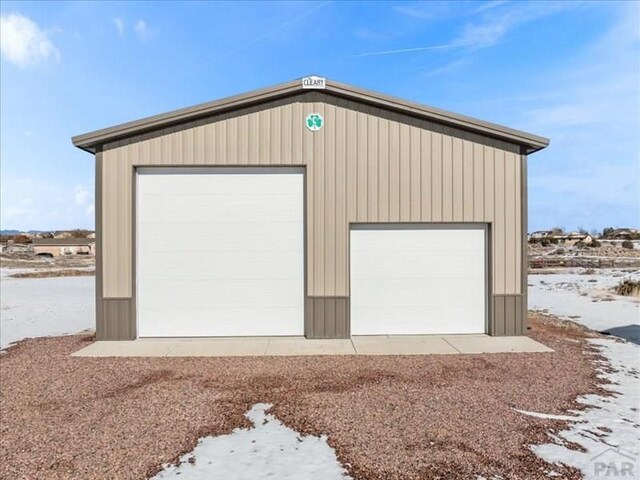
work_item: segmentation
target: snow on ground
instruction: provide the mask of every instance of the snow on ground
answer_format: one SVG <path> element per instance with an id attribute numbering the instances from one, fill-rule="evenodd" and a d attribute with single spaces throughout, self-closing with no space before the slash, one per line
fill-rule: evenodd
<path id="1" fill-rule="evenodd" d="M 236 429 L 230 434 L 215 437 L 211 436 L 200 439 L 193 451 L 181 457 L 178 465 L 165 465 L 163 470 L 153 479 L 209 479 L 248 480 L 272 478 L 281 480 L 294 479 L 325 480 L 350 478 L 338 461 L 335 453 L 327 442 L 326 437 L 302 436 L 284 425 L 272 415 L 265 413 L 272 405 L 261 403 L 253 406 L 245 415 L 255 426 L 251 429 Z"/>
<path id="2" fill-rule="evenodd" d="M 571 423 L 569 428 L 558 433 L 553 443 L 532 446 L 532 450 L 545 461 L 552 463 L 561 463 L 579 468 L 586 479 L 609 478 L 640 478 L 640 302 L 636 299 L 614 295 L 610 289 L 625 278 L 640 279 L 640 272 L 622 272 L 614 270 L 604 270 L 587 276 L 577 271 L 559 274 L 529 275 L 529 308 L 545 310 L 552 314 L 570 319 L 593 329 L 610 333 L 629 340 L 629 342 L 610 339 L 590 340 L 605 360 L 598 363 L 599 375 L 605 382 L 603 387 L 611 392 L 613 396 L 588 395 L 578 398 L 578 402 L 586 406 L 585 410 L 570 412 L 573 416 L 565 416 Z M 554 418 L 558 416 L 534 412 L 519 412 L 541 418 Z M 568 442 L 580 445 L 584 452 L 570 448 Z"/>
<path id="3" fill-rule="evenodd" d="M 95 328 L 95 310 L 94 277 L 69 277 L 16 279 L 7 275 L 30 269 L 13 270 L 0 269 L 0 348 L 4 348 L 12 343 L 26 338 L 77 333 L 83 330 Z"/>
<path id="4" fill-rule="evenodd" d="M 640 299 L 615 295 L 611 289 L 624 279 L 640 280 L 640 271 L 627 271 L 611 269 L 596 270 L 595 274 L 584 274 L 583 268 L 556 274 L 529 274 L 529 308 L 535 310 L 546 310 L 555 315 L 570 319 L 597 331 L 610 333 L 626 339 L 640 345 Z"/>
<path id="5" fill-rule="evenodd" d="M 519 411 L 521 413 L 542 418 L 557 418 L 571 421 L 571 427 L 558 433 L 553 443 L 532 446 L 533 452 L 549 463 L 562 463 L 579 468 L 585 479 L 610 478 L 638 478 L 640 471 L 640 348 L 632 343 L 606 339 L 590 340 L 606 360 L 600 363 L 599 377 L 605 380 L 604 388 L 612 392 L 613 396 L 586 395 L 576 400 L 588 408 L 573 412 L 574 416 L 549 416 L 537 413 Z M 585 451 L 578 451 L 569 447 L 566 442 L 579 444 Z M 625 474 L 625 468 L 636 475 Z"/>

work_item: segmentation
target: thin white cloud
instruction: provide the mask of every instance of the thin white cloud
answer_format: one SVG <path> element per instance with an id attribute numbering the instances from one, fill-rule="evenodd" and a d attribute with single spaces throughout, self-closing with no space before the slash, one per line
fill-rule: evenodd
<path id="1" fill-rule="evenodd" d="M 575 4 L 556 3 L 552 4 L 535 2 L 510 4 L 502 2 L 497 3 L 480 10 L 480 19 L 467 24 L 459 35 L 448 43 L 369 52 L 347 56 L 350 58 L 380 56 L 413 53 L 427 51 L 448 50 L 464 48 L 472 50 L 490 47 L 500 43 L 509 32 L 525 24 L 570 8 L 575 8 Z M 413 7 L 395 7 L 394 9 L 406 14 L 413 12 L 412 17 L 421 18 L 418 12 L 422 12 Z M 427 19 L 427 12 L 422 16 Z"/>
<path id="2" fill-rule="evenodd" d="M 442 50 L 448 50 L 459 47 L 463 46 L 465 45 L 459 45 L 452 43 L 448 44 L 436 45 L 429 46 L 417 47 L 398 49 L 379 51 L 362 53 L 346 56 L 349 58 L 354 58 L 376 56 L 382 56 L 399 54 L 417 52 L 425 51 Z"/>
<path id="3" fill-rule="evenodd" d="M 112 19 L 112 20 L 120 37 L 124 37 L 125 33 L 125 24 L 124 19 L 123 19 L 119 17 L 116 17 Z"/>
<path id="4" fill-rule="evenodd" d="M 486 48 L 500 43 L 506 35 L 517 28 L 542 18 L 550 16 L 572 8 L 576 8 L 580 4 L 570 3 L 525 2 L 510 4 L 502 2 L 494 5 L 485 13 L 481 15 L 481 20 L 467 24 L 460 36 L 453 43 L 471 45 L 475 48 Z"/>
<path id="5" fill-rule="evenodd" d="M 298 22 L 304 18 L 332 3 L 333 0 L 329 0 L 318 4 L 317 4 L 299 15 L 292 18 L 263 33 L 256 36 L 247 42 L 229 50 L 225 55 L 230 55 L 261 41 L 290 26 Z"/>
<path id="6" fill-rule="evenodd" d="M 138 37 L 143 40 L 147 40 L 148 39 L 150 34 L 150 30 L 147 23 L 144 20 L 140 19 L 135 23 L 134 28 L 134 30 Z"/>
<path id="7" fill-rule="evenodd" d="M 47 33 L 43 30 L 33 21 L 29 18 L 19 13 L 0 14 L 0 49 L 2 57 L 8 61 L 19 66 L 26 66 L 35 64 L 50 59 L 59 59 L 60 55 L 58 50 L 49 37 Z"/>
<path id="8" fill-rule="evenodd" d="M 426 71 L 423 75 L 424 78 L 432 78 L 437 76 L 444 75 L 457 71 L 463 67 L 471 63 L 470 59 L 463 58 L 459 58 L 461 59 L 454 60 L 446 64 L 436 68 Z"/>
<path id="9" fill-rule="evenodd" d="M 485 11 L 493 9 L 502 5 L 508 3 L 508 0 L 491 0 L 493 1 L 488 1 L 484 2 L 479 6 L 475 9 L 475 13 L 479 13 Z"/>
<path id="10" fill-rule="evenodd" d="M 0 225 L 2 229 L 15 229 L 25 231 L 34 229 L 41 230 L 56 230 L 76 228 L 92 228 L 94 217 L 94 196 L 91 188 L 84 183 L 70 184 L 60 182 L 53 178 L 35 177 L 31 178 L 17 177 L 7 173 L 0 176 Z"/>
<path id="11" fill-rule="evenodd" d="M 360 40 L 375 41 L 387 40 L 389 37 L 389 35 L 378 32 L 368 28 L 357 28 L 354 32 L 354 36 Z"/>
<path id="12" fill-rule="evenodd" d="M 409 3 L 398 5 L 393 5 L 392 10 L 401 15 L 415 21 L 432 21 L 441 19 L 455 15 L 462 11 L 468 10 L 464 4 L 460 5 L 455 2 L 428 2 L 420 1 L 418 2 Z"/>
<path id="13" fill-rule="evenodd" d="M 93 196 L 85 185 L 80 184 L 75 186 L 74 191 L 74 201 L 76 205 L 81 206 L 85 206 L 93 202 Z"/>
<path id="14" fill-rule="evenodd" d="M 404 15 L 417 19 L 424 20 L 430 20 L 434 18 L 434 15 L 424 8 L 421 8 L 417 6 L 403 5 L 397 5 L 393 7 L 393 10 Z"/>

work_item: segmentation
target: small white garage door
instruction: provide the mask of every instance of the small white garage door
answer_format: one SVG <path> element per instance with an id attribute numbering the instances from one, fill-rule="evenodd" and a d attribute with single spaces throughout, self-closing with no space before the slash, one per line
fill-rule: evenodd
<path id="1" fill-rule="evenodd" d="M 484 228 L 393 226 L 362 226 L 352 228 L 350 237 L 351 273 L 351 335 L 418 334 L 456 334 L 485 332 L 486 290 L 486 237 Z"/>
<path id="2" fill-rule="evenodd" d="M 251 336 L 277 335 L 303 335 L 304 326 L 303 173 L 295 169 L 241 169 L 146 168 L 137 171 L 137 273 L 137 317 L 139 337 Z"/>

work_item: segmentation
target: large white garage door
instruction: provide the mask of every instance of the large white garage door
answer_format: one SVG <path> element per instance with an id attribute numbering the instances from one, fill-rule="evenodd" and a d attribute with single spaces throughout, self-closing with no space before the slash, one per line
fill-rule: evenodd
<path id="1" fill-rule="evenodd" d="M 485 233 L 484 228 L 464 228 L 376 226 L 363 226 L 352 229 L 350 238 L 351 270 L 351 335 L 416 334 L 456 334 L 485 332 L 486 275 L 485 260 L 486 256 Z"/>
<path id="2" fill-rule="evenodd" d="M 279 335 L 304 335 L 304 276 L 303 173 L 294 169 L 240 169 L 147 168 L 137 170 L 137 316 L 139 337 L 249 336 Z"/>

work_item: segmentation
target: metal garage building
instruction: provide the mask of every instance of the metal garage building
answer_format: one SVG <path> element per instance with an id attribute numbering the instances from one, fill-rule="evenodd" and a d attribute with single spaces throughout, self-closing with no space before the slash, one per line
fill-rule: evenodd
<path id="1" fill-rule="evenodd" d="M 526 334 L 526 299 L 527 155 L 548 146 L 545 138 L 316 77 L 312 77 L 73 137 L 74 145 L 96 155 L 96 247 L 97 338 L 105 341 L 143 337 L 249 336 L 304 335 L 309 338 L 344 338 L 353 335 L 475 333 L 517 335 Z"/>

